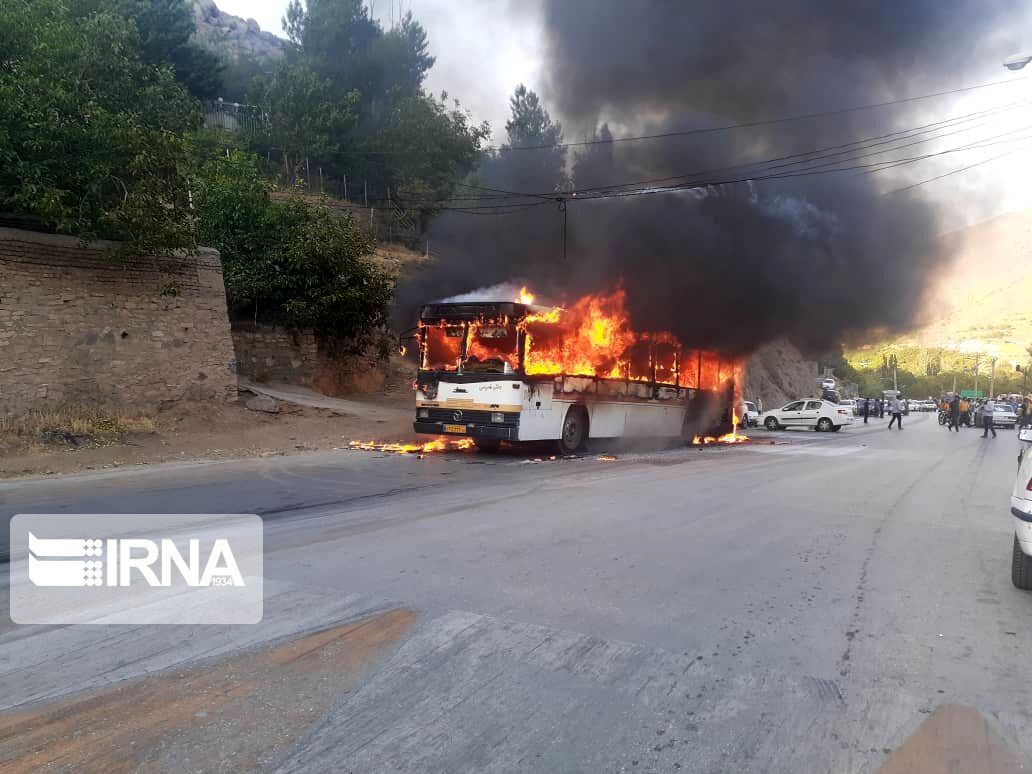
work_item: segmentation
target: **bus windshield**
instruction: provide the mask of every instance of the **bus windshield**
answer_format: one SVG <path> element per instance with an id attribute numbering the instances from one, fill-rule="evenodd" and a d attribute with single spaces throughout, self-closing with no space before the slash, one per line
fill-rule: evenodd
<path id="1" fill-rule="evenodd" d="M 519 369 L 519 345 L 516 325 L 506 322 L 464 322 L 452 324 L 446 322 L 438 325 L 426 325 L 421 328 L 422 348 L 422 369 L 472 373 L 512 373 Z"/>

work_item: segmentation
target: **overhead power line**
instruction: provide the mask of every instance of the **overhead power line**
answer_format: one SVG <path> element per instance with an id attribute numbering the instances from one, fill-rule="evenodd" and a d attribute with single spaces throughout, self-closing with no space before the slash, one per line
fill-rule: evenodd
<path id="1" fill-rule="evenodd" d="M 502 145 L 488 145 L 481 148 L 485 151 L 525 151 L 568 148 L 656 140 L 678 137 L 691 136 L 797 122 L 811 119 L 831 117 L 869 110 L 917 102 L 944 96 L 953 95 L 1020 82 L 1026 82 L 1026 78 L 1010 78 L 896 99 L 834 109 L 707 127 L 701 127 L 658 133 L 606 138 L 596 138 L 589 140 L 514 146 Z M 421 155 L 421 151 L 375 150 L 350 149 L 342 151 L 346 155 L 390 156 L 397 155 Z"/>
<path id="2" fill-rule="evenodd" d="M 639 180 L 567 191 L 527 193 L 462 183 L 461 187 L 487 192 L 491 195 L 445 197 L 440 199 L 405 202 L 409 206 L 435 206 L 451 204 L 503 201 L 511 205 L 532 199 L 544 202 L 567 198 L 571 200 L 594 198 L 622 191 L 634 191 L 644 188 L 676 188 L 694 180 L 705 186 L 716 176 L 724 178 L 734 173 L 736 178 L 751 179 L 771 179 L 771 172 L 821 168 L 884 154 L 942 139 L 986 126 L 988 118 L 1027 103 L 1019 101 L 987 109 L 848 142 L 762 160 L 699 170 L 668 177 Z"/>
<path id="3" fill-rule="evenodd" d="M 915 189 L 929 183 L 934 182 L 953 175 L 964 172 L 1000 159 L 1010 155 L 1028 150 L 1027 146 L 1023 148 L 1019 147 L 1004 152 L 982 160 L 950 171 L 888 192 L 893 194 L 907 191 Z"/>
<path id="4" fill-rule="evenodd" d="M 601 138 L 576 142 L 518 146 L 508 146 L 503 149 L 517 151 L 577 147 L 604 144 L 610 144 L 688 136 L 794 122 L 816 118 L 828 117 L 925 100 L 938 97 L 951 95 L 1018 82 L 1025 82 L 1025 78 L 1010 78 L 909 97 L 830 110 L 724 125 L 625 137 Z"/>

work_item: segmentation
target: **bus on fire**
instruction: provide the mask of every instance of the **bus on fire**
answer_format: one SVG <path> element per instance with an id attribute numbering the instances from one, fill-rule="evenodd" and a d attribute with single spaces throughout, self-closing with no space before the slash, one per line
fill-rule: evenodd
<path id="1" fill-rule="evenodd" d="M 724 432 L 735 441 L 734 395 L 741 376 L 739 364 L 706 351 L 685 348 L 670 334 L 637 334 L 629 328 L 622 290 L 609 296 L 588 296 L 567 309 L 508 301 L 428 304 L 422 308 L 418 325 L 419 367 L 416 383 L 416 433 L 468 437 L 482 450 L 496 450 L 502 442 L 554 441 L 562 454 L 581 451 L 588 439 L 639 437 L 695 439 Z"/>

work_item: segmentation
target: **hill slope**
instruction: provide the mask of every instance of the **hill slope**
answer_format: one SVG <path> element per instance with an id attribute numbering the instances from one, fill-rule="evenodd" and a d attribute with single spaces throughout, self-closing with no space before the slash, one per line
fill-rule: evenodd
<path id="1" fill-rule="evenodd" d="M 286 49 L 286 42 L 270 32 L 263 31 L 254 19 L 244 19 L 221 11 L 212 0 L 193 0 L 194 18 L 196 29 L 195 36 L 198 41 L 224 56 L 229 62 L 275 60 L 284 56 Z"/>
<path id="2" fill-rule="evenodd" d="M 877 365 L 883 353 L 904 351 L 901 360 L 923 350 L 925 358 L 941 349 L 945 366 L 955 352 L 968 360 L 976 353 L 998 357 L 1004 362 L 1014 364 L 1028 362 L 1027 348 L 1032 342 L 1032 210 L 1005 215 L 944 236 L 948 255 L 954 247 L 960 257 L 954 266 L 946 268 L 936 281 L 924 326 L 907 335 L 887 339 L 847 350 L 847 357 L 854 366 Z"/>

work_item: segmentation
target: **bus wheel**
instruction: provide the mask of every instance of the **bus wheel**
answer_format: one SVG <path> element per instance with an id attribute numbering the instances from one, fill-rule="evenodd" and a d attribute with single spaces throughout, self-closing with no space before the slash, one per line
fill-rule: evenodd
<path id="1" fill-rule="evenodd" d="M 501 443 L 500 439 L 480 438 L 474 440 L 474 444 L 478 450 L 488 453 L 494 453 L 499 451 Z"/>
<path id="2" fill-rule="evenodd" d="M 566 413 L 557 447 L 562 454 L 574 454 L 583 448 L 588 436 L 588 415 L 583 406 L 571 406 Z"/>

